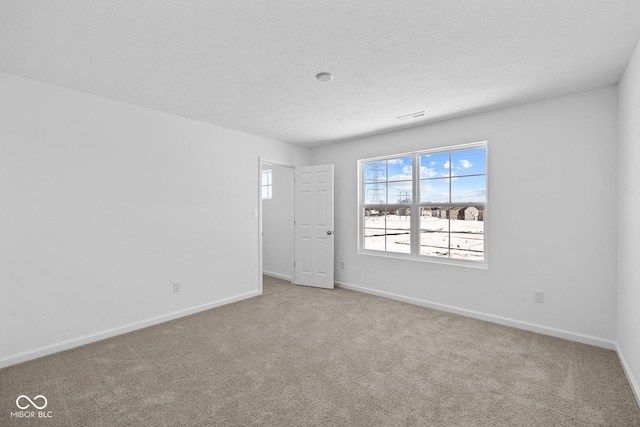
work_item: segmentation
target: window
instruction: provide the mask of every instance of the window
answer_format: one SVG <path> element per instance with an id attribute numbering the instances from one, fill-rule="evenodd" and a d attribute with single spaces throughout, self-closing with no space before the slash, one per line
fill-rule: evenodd
<path id="1" fill-rule="evenodd" d="M 262 182 L 261 180 L 262 188 L 262 199 L 272 199 L 272 170 L 267 169 L 262 171 Z"/>
<path id="2" fill-rule="evenodd" d="M 487 208 L 487 146 L 485 142 L 359 161 L 359 252 L 364 253 L 482 266 L 486 265 L 485 221 Z"/>

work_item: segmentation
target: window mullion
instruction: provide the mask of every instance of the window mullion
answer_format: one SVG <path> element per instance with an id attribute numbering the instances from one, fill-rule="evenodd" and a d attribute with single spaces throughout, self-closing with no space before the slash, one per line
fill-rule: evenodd
<path id="1" fill-rule="evenodd" d="M 413 155 L 412 180 L 412 196 L 410 229 L 411 237 L 411 254 L 417 257 L 420 253 L 420 213 L 419 202 L 420 172 L 419 155 L 415 152 Z"/>
<path id="2" fill-rule="evenodd" d="M 389 206 L 388 208 L 389 200 L 389 162 L 387 159 L 385 162 L 385 193 L 384 191 L 385 197 L 385 210 L 384 221 L 385 225 L 384 236 L 384 243 L 385 251 L 389 250 L 388 246 L 389 234 L 388 226 L 389 214 Z"/>
<path id="3" fill-rule="evenodd" d="M 449 193 L 448 202 L 452 204 L 452 199 L 451 195 L 452 189 L 452 182 L 453 178 L 452 173 L 452 152 L 449 152 Z M 451 210 L 449 209 L 447 214 L 448 220 L 448 258 L 451 259 Z"/>

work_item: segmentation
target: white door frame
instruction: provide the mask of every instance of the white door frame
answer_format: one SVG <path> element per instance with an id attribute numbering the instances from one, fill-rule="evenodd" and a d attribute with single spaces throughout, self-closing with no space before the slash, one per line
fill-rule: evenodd
<path id="1" fill-rule="evenodd" d="M 259 223 L 258 236 L 259 246 L 258 250 L 259 262 L 259 270 L 258 274 L 259 280 L 259 294 L 263 294 L 263 215 L 262 192 L 262 170 L 264 165 L 267 164 L 291 168 L 295 170 L 295 165 L 290 164 L 258 157 L 258 215 Z M 292 284 L 295 280 L 295 269 L 292 268 Z M 291 246 L 293 250 L 295 240 L 292 236 Z M 294 235 L 294 225 L 291 223 L 292 235 Z M 294 193 L 293 197 L 295 197 Z"/>

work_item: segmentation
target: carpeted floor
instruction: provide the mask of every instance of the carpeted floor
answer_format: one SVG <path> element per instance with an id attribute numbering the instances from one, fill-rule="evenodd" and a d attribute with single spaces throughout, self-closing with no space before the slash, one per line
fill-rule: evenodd
<path id="1" fill-rule="evenodd" d="M 640 413 L 615 352 L 341 289 L 323 290 L 296 286 L 265 276 L 264 295 L 0 370 L 0 426 L 11 426 L 389 426 L 640 426 Z M 23 394 L 31 398 L 43 394 L 49 403 L 43 412 L 52 418 L 11 418 L 10 413 L 17 411 L 16 399 Z M 42 398 L 33 401 L 41 406 Z"/>

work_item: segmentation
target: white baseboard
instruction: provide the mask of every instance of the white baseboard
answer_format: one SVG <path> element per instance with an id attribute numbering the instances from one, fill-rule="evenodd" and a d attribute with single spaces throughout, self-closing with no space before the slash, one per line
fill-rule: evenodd
<path id="1" fill-rule="evenodd" d="M 640 406 L 640 387 L 633 374 L 630 367 L 627 362 L 622 351 L 616 342 L 616 351 L 619 359 L 632 390 L 639 406 Z"/>
<path id="2" fill-rule="evenodd" d="M 292 282 L 292 277 L 290 276 L 277 273 L 264 270 L 263 269 L 263 274 L 268 276 Z"/>
<path id="3" fill-rule="evenodd" d="M 612 350 L 615 350 L 616 343 L 613 341 L 592 336 L 530 323 L 508 318 L 460 308 L 443 304 L 428 301 L 364 287 L 340 282 L 335 282 L 339 287 L 408 303 L 451 313 L 525 330 L 591 345 Z"/>
<path id="4" fill-rule="evenodd" d="M 112 337 L 172 320 L 249 298 L 254 297 L 259 295 L 259 291 L 253 291 L 251 292 L 220 300 L 159 316 L 149 319 L 77 338 L 16 354 L 0 359 L 0 368 L 6 367 L 70 349 Z"/>

